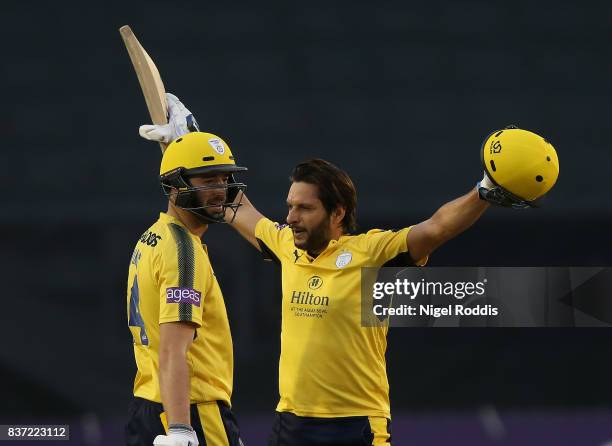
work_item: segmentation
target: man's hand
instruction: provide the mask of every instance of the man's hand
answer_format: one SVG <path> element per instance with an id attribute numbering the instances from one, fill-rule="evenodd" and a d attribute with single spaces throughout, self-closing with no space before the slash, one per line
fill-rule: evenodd
<path id="1" fill-rule="evenodd" d="M 162 142 L 168 144 L 183 135 L 195 131 L 199 131 L 199 127 L 195 118 L 192 114 L 177 97 L 170 93 L 166 93 L 168 109 L 168 124 L 162 125 L 141 125 L 139 129 L 140 136 L 148 140 Z"/>
<path id="2" fill-rule="evenodd" d="M 195 432 L 191 426 L 182 424 L 173 424 L 169 426 L 168 435 L 158 435 L 154 440 L 153 446 L 198 446 L 199 443 Z"/>
<path id="3" fill-rule="evenodd" d="M 483 179 L 478 183 L 479 187 L 482 187 L 488 190 L 494 189 L 496 187 L 494 183 L 493 183 L 485 173 Z"/>
<path id="4" fill-rule="evenodd" d="M 476 189 L 477 189 L 480 199 L 484 200 L 494 205 L 504 207 L 509 207 L 517 209 L 524 209 L 533 206 L 533 204 L 519 198 L 509 192 L 505 189 L 494 184 L 485 172 L 483 179 L 477 183 Z"/>

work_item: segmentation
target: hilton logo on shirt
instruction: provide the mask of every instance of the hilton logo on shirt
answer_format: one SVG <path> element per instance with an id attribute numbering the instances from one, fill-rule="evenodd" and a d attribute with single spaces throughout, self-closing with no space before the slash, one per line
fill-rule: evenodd
<path id="1" fill-rule="evenodd" d="M 294 290 L 291 295 L 289 308 L 295 317 L 322 319 L 327 313 L 327 307 L 329 307 L 329 302 L 330 298 L 326 296 L 317 295 L 309 291 L 298 291 Z M 311 276 L 307 281 L 307 285 L 310 290 L 317 290 L 321 288 L 323 282 L 320 276 Z"/>
<path id="2" fill-rule="evenodd" d="M 330 297 L 326 296 L 316 295 L 308 291 L 295 291 L 294 289 L 291 296 L 289 310 L 296 317 L 302 318 L 321 319 L 327 315 Z M 309 286 L 312 286 L 313 279 L 317 278 L 318 279 L 317 283 L 320 287 L 321 281 L 320 277 L 315 276 L 308 280 Z"/>
<path id="3" fill-rule="evenodd" d="M 321 306 L 329 306 L 329 296 L 319 296 L 309 292 L 305 291 L 292 291 L 291 303 L 294 304 L 308 305 Z"/>
<path id="4" fill-rule="evenodd" d="M 319 289 L 322 285 L 322 279 L 318 276 L 312 276 L 308 281 L 308 287 L 313 290 Z"/>

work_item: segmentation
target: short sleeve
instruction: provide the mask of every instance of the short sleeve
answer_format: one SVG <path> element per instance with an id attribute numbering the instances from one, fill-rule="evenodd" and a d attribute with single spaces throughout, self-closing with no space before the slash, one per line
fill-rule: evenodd
<path id="1" fill-rule="evenodd" d="M 172 222 L 169 226 L 171 236 L 165 244 L 159 263 L 159 286 L 160 300 L 159 323 L 184 321 L 193 323 L 198 326 L 202 326 L 203 299 L 206 293 L 205 271 L 209 271 L 207 258 L 201 250 L 197 250 L 193 239 L 185 228 Z"/>
<path id="2" fill-rule="evenodd" d="M 409 247 L 407 243 L 407 236 L 412 227 L 408 227 L 398 230 L 386 230 L 374 229 L 367 232 L 366 237 L 369 254 L 375 265 L 380 266 L 393 261 L 401 257 L 405 266 L 411 264 L 421 266 L 427 262 L 427 258 L 414 262 L 409 255 Z"/>
<path id="3" fill-rule="evenodd" d="M 289 225 L 281 225 L 270 220 L 264 217 L 257 222 L 255 229 L 255 236 L 261 249 L 261 251 L 265 259 L 274 261 L 280 264 L 280 259 L 283 254 L 283 250 L 287 250 L 287 246 L 293 247 L 293 236 Z"/>

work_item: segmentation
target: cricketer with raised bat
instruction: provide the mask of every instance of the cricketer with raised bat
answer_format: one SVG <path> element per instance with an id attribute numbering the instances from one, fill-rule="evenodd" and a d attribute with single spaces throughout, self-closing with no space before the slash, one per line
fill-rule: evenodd
<path id="1" fill-rule="evenodd" d="M 233 201 L 247 186 L 234 180 L 234 173 L 247 170 L 237 165 L 227 144 L 217 136 L 197 131 L 197 126 L 191 114 L 174 96 L 168 95 L 168 104 L 170 115 L 169 123 L 152 131 L 160 140 L 171 134 L 175 136 L 162 156 L 159 179 L 168 201 L 167 211 L 160 213 L 159 219 L 139 237 L 131 258 L 127 288 L 127 307 L 128 323 L 133 339 L 137 371 L 134 383 L 134 398 L 130 406 L 126 435 L 126 445 L 141 446 L 242 446 L 237 423 L 232 413 L 233 357 L 231 334 L 222 293 L 213 271 L 202 237 L 211 224 L 224 223 L 226 214 L 233 216 L 239 204 Z"/>

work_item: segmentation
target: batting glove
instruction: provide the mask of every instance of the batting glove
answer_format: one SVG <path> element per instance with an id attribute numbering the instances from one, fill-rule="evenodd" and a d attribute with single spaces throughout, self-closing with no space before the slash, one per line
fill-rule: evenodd
<path id="1" fill-rule="evenodd" d="M 199 127 L 194 116 L 174 94 L 166 93 L 167 104 L 168 108 L 168 124 L 160 125 L 141 125 L 139 129 L 140 136 L 148 140 L 166 143 L 167 144 L 188 133 L 195 131 L 199 131 Z"/>
<path id="2" fill-rule="evenodd" d="M 168 435 L 158 435 L 154 440 L 153 446 L 198 446 L 199 443 L 195 432 L 191 426 L 184 424 L 170 424 L 168 431 Z"/>
<path id="3" fill-rule="evenodd" d="M 483 179 L 478 183 L 478 187 L 480 188 L 484 188 L 489 191 L 495 188 L 496 186 L 489 178 L 485 172 Z"/>

